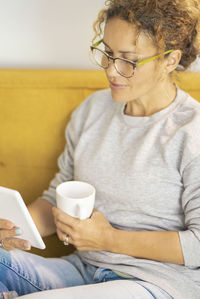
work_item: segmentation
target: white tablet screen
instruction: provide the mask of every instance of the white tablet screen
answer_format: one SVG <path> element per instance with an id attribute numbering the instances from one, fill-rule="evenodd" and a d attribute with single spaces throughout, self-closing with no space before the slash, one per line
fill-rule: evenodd
<path id="1" fill-rule="evenodd" d="M 6 219 L 12 221 L 17 227 L 21 228 L 22 232 L 22 234 L 17 238 L 22 238 L 22 239 L 30 241 L 31 245 L 32 246 L 41 249 L 45 249 L 45 245 L 27 208 L 19 192 L 15 190 L 7 188 L 1 187 L 0 188 L 0 219 Z"/>

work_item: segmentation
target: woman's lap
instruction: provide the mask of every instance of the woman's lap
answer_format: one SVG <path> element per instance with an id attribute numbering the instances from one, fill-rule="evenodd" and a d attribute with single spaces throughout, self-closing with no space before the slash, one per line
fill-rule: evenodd
<path id="1" fill-rule="evenodd" d="M 142 299 L 140 298 L 147 299 L 171 299 L 172 297 L 165 295 L 157 288 L 154 289 L 154 292 L 150 292 L 136 281 L 126 280 L 121 280 L 117 281 L 111 281 L 95 284 L 86 285 L 82 286 L 66 288 L 62 289 L 46 291 L 41 293 L 34 294 L 30 294 L 22 297 L 22 299 L 51 299 L 55 298 L 64 299 L 78 299 L 82 298 L 87 299 L 118 299 Z"/>
<path id="2" fill-rule="evenodd" d="M 155 298 L 164 299 L 171 299 L 171 297 L 158 287 L 147 282 L 142 281 L 138 279 L 123 279 L 109 269 L 97 268 L 91 265 L 84 264 L 77 255 L 69 255 L 66 259 L 56 258 L 45 258 L 25 252 L 16 250 L 10 252 L 0 249 L 0 292 L 12 291 L 15 290 L 19 296 L 36 292 L 34 296 L 40 296 L 41 298 L 51 298 L 50 295 L 55 296 L 55 292 L 58 293 L 59 298 L 79 298 L 83 298 L 87 299 L 94 298 L 113 298 L 117 299 L 132 298 L 140 298 L 151 299 Z M 23 297 L 29 299 L 33 298 L 31 294 Z M 53 290 L 40 293 L 40 291 L 51 290 Z"/>
<path id="3" fill-rule="evenodd" d="M 19 295 L 51 289 L 61 288 L 82 285 L 86 283 L 90 282 L 90 275 L 85 272 L 81 262 L 78 257 L 75 257 L 73 262 L 76 266 L 69 262 L 63 259 L 59 258 L 45 258 L 25 252 L 17 250 L 9 252 L 4 250 L 0 249 L 0 279 L 1 283 L 0 288 L 0 292 L 15 290 Z M 80 267 L 80 271 L 76 269 Z M 3 289 L 3 285 L 7 287 Z"/>

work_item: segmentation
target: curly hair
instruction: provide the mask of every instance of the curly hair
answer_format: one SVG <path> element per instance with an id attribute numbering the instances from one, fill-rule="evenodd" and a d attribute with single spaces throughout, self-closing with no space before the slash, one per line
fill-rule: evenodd
<path id="1" fill-rule="evenodd" d="M 157 47 L 166 51 L 172 49 L 178 49 L 182 51 L 182 56 L 180 64 L 185 70 L 196 59 L 200 52 L 200 0 L 107 0 L 105 3 L 105 9 L 101 10 L 93 26 L 95 33 L 94 40 L 98 37 L 102 37 L 103 27 L 109 19 L 117 17 L 130 23 L 136 26 L 138 33 L 142 31 L 151 37 Z"/>

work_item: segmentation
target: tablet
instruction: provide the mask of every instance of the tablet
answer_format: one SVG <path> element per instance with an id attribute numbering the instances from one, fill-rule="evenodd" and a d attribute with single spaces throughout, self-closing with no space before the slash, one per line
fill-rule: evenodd
<path id="1" fill-rule="evenodd" d="M 0 219 L 4 219 L 12 221 L 17 227 L 21 228 L 22 232 L 23 233 L 19 236 L 15 236 L 16 238 L 20 238 L 26 240 L 28 240 L 31 244 L 31 246 L 41 249 L 45 249 L 45 245 L 35 224 L 19 192 L 15 190 L 3 187 L 0 187 Z"/>

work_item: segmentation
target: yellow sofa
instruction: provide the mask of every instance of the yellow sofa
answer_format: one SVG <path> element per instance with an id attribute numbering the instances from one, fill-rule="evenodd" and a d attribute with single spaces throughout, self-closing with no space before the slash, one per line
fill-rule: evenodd
<path id="1" fill-rule="evenodd" d="M 48 187 L 49 182 L 53 177 L 57 169 L 57 159 L 64 148 L 65 142 L 64 135 L 64 131 L 70 115 L 73 109 L 90 94 L 97 90 L 108 87 L 107 81 L 103 71 L 87 70 L 24 70 L 2 69 L 0 72 L 0 178 L 0 185 L 18 190 L 22 195 L 27 204 L 42 194 L 42 191 Z M 200 102 L 200 73 L 185 72 L 174 76 L 176 83 Z M 59 241 L 55 235 L 44 239 L 48 249 L 43 251 L 35 249 L 31 250 L 44 256 L 57 256 L 64 255 L 72 251 L 72 247 L 66 247 Z"/>

